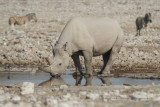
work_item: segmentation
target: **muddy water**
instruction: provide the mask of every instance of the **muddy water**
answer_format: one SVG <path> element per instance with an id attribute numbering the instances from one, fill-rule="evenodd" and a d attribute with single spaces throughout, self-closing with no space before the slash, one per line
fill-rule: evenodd
<path id="1" fill-rule="evenodd" d="M 148 84 L 152 84 L 152 83 L 156 84 L 160 84 L 160 80 L 158 79 L 150 80 L 152 79 L 136 79 L 124 77 L 114 78 L 116 77 L 96 77 L 96 76 L 88 78 L 82 77 L 73 77 L 72 74 L 74 72 L 68 71 L 66 71 L 62 76 L 58 78 L 54 78 L 50 76 L 50 74 L 43 72 L 38 72 L 34 74 L 32 74 L 28 72 L 27 73 L 21 72 L 1 72 L 0 75 L 0 83 L 1 85 L 22 83 L 25 81 L 32 82 L 36 84 L 34 85 L 43 85 L 41 86 L 48 85 L 50 86 L 55 85 L 61 85 L 65 84 L 72 85 L 90 85 L 99 86 L 104 84 L 109 85 L 122 85 L 127 84 L 131 85 Z"/>

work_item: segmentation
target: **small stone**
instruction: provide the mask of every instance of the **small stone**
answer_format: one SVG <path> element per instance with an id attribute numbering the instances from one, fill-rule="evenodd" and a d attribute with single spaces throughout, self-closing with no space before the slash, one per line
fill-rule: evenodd
<path id="1" fill-rule="evenodd" d="M 131 96 L 131 98 L 136 99 L 150 99 L 155 97 L 155 95 L 150 93 L 142 92 L 134 92 Z"/>
<path id="2" fill-rule="evenodd" d="M 7 99 L 5 97 L 4 95 L 0 95 L 0 102 L 2 102 Z"/>
<path id="3" fill-rule="evenodd" d="M 152 100 L 154 101 L 160 101 L 160 97 L 157 97 Z"/>
<path id="4" fill-rule="evenodd" d="M 72 106 L 66 103 L 62 102 L 63 103 L 58 104 L 58 107 L 70 107 Z"/>
<path id="5" fill-rule="evenodd" d="M 28 82 L 24 82 L 22 85 L 21 89 L 21 93 L 22 95 L 26 94 L 30 94 L 34 93 L 34 83 Z"/>
<path id="6" fill-rule="evenodd" d="M 71 98 L 71 94 L 67 93 L 67 94 L 62 96 L 62 99 L 66 101 L 67 100 Z"/>
<path id="7" fill-rule="evenodd" d="M 4 90 L 0 89 L 0 94 L 4 94 Z"/>
<path id="8" fill-rule="evenodd" d="M 103 100 L 111 98 L 111 96 L 108 92 L 105 92 L 105 94 L 104 92 L 102 96 Z"/>
<path id="9" fill-rule="evenodd" d="M 85 97 L 87 93 L 86 91 L 80 91 L 79 94 L 80 97 Z"/>
<path id="10" fill-rule="evenodd" d="M 61 85 L 60 88 L 61 89 L 63 90 L 68 88 L 68 86 L 66 85 Z"/>
<path id="11" fill-rule="evenodd" d="M 45 105 L 54 106 L 52 105 L 57 105 L 58 103 L 58 101 L 53 97 L 49 97 L 48 99 L 47 97 L 44 103 Z"/>
<path id="12" fill-rule="evenodd" d="M 20 101 L 21 99 L 21 97 L 17 95 L 16 95 L 12 97 L 12 100 L 15 101 Z"/>
<path id="13" fill-rule="evenodd" d="M 156 50 L 155 50 L 152 52 L 156 55 L 158 55 L 160 53 Z"/>
<path id="14" fill-rule="evenodd" d="M 118 96 L 122 99 L 123 97 L 123 99 L 127 99 L 127 95 L 120 95 Z"/>
<path id="15" fill-rule="evenodd" d="M 33 106 L 29 103 L 20 102 L 15 104 L 11 102 L 6 103 L 3 107 L 25 107 L 23 106 L 27 107 L 31 107 Z"/>
<path id="16" fill-rule="evenodd" d="M 86 97 L 88 99 L 90 99 L 95 100 L 99 98 L 99 94 L 95 93 L 88 93 Z"/>

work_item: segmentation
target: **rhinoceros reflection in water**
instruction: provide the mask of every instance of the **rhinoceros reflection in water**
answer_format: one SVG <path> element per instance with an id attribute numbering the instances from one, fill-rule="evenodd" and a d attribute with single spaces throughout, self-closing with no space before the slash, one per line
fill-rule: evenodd
<path id="1" fill-rule="evenodd" d="M 51 77 L 50 79 L 39 84 L 39 86 L 50 86 L 63 85 L 67 83 L 60 77 Z"/>
<path id="2" fill-rule="evenodd" d="M 52 86 L 63 85 L 67 84 L 63 78 L 61 77 L 51 77 L 50 79 L 39 84 L 39 86 Z M 110 78 L 104 77 L 96 77 L 101 80 L 102 84 L 111 85 L 111 83 L 109 79 Z M 81 85 L 82 83 L 81 82 L 83 78 L 83 76 L 74 76 L 72 77 L 76 80 L 75 84 L 71 84 L 74 85 Z M 91 85 L 92 85 L 93 76 L 88 76 L 90 77 L 84 77 L 85 81 L 86 80 L 85 84 L 86 86 Z M 100 84 L 95 84 L 98 85 Z"/>

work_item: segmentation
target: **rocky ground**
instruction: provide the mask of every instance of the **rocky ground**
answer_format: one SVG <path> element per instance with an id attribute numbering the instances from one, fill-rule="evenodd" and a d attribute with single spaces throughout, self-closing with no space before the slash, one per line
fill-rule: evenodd
<path id="1" fill-rule="evenodd" d="M 47 65 L 46 58 L 48 57 L 52 57 L 52 49 L 51 44 L 53 45 L 58 38 L 61 32 L 68 20 L 74 17 L 81 17 L 85 16 L 96 17 L 103 17 L 107 16 L 117 20 L 120 24 L 124 32 L 125 39 L 124 40 L 123 46 L 116 60 L 114 61 L 113 68 L 118 69 L 131 71 L 142 70 L 142 69 L 159 72 L 160 54 L 159 48 L 160 42 L 159 36 L 160 28 L 160 24 L 159 20 L 160 16 L 160 8 L 159 6 L 160 2 L 157 0 L 148 0 L 150 1 L 142 0 L 129 1 L 123 0 L 106 0 L 108 1 L 102 0 L 82 0 L 76 1 L 70 0 L 50 1 L 36 0 L 32 1 L 28 0 L 27 1 L 19 0 L 12 1 L 10 0 L 6 1 L 2 0 L 0 5 L 1 9 L 0 11 L 1 13 L 0 17 L 1 21 L 0 31 L 0 64 L 3 65 Z M 8 22 L 9 17 L 17 15 L 18 16 L 22 16 L 28 13 L 32 13 L 32 12 L 36 13 L 38 19 L 38 23 L 32 23 L 28 24 L 28 28 L 24 31 L 24 26 L 16 26 L 15 31 L 10 33 Z M 140 16 L 144 16 L 146 12 L 151 12 L 152 16 L 153 23 L 148 25 L 148 32 L 142 31 L 142 36 L 135 36 L 136 33 L 135 22 L 136 17 Z M 96 67 L 102 66 L 102 62 L 101 57 L 93 58 L 93 67 L 98 68 Z M 70 65 L 73 65 L 72 59 Z M 4 69 L 0 70 L 4 72 Z"/>
<path id="2" fill-rule="evenodd" d="M 99 86 L 72 86 L 64 85 L 52 86 L 50 83 L 50 86 L 36 86 L 35 87 L 33 83 L 25 82 L 22 84 L 10 85 L 4 86 L 0 86 L 0 107 L 144 107 L 158 107 L 160 103 L 160 85 L 148 85 L 142 86 L 144 85 L 134 86 L 105 86 L 107 85 Z"/>
<path id="3" fill-rule="evenodd" d="M 66 23 L 71 18 L 79 16 L 102 17 L 107 16 L 117 20 L 120 24 L 124 32 L 124 42 L 120 52 L 113 64 L 113 71 L 141 73 L 151 72 L 157 75 L 160 71 L 160 48 L 159 50 L 160 43 L 160 1 L 158 0 L 95 0 L 44 0 L 6 0 L 0 0 L 0 18 L 1 22 L 0 31 L 0 63 L 1 67 L 0 71 L 16 71 L 10 66 L 16 66 L 21 71 L 24 66 L 37 66 L 48 65 L 46 58 L 52 57 L 52 49 L 51 44 L 54 45 Z M 28 107 L 32 106 L 36 107 L 45 106 L 50 106 L 54 105 L 63 107 L 64 106 L 93 106 L 97 107 L 102 106 L 123 106 L 130 107 L 135 106 L 139 107 L 144 106 L 159 106 L 160 96 L 159 85 L 131 86 L 102 86 L 98 87 L 94 86 L 53 86 L 49 87 L 35 86 L 33 94 L 22 94 L 21 91 L 22 84 L 18 85 L 17 84 L 8 86 L 4 85 L 0 86 L 0 106 L 12 106 L 19 107 L 25 104 Z M 38 23 L 32 22 L 28 24 L 28 28 L 24 31 L 24 26 L 16 26 L 15 31 L 11 32 L 9 29 L 8 21 L 9 17 L 17 15 L 18 17 L 32 12 L 37 14 Z M 142 36 L 135 36 L 136 32 L 135 21 L 137 16 L 144 16 L 146 12 L 151 12 L 152 16 L 152 24 L 149 23 L 148 30 L 142 29 Z M 99 68 L 102 66 L 102 61 L 101 57 L 93 58 L 93 68 Z M 70 67 L 73 67 L 73 62 L 71 61 Z M 37 68 L 28 70 L 36 71 Z M 81 58 L 82 64 L 83 62 L 83 58 Z"/>

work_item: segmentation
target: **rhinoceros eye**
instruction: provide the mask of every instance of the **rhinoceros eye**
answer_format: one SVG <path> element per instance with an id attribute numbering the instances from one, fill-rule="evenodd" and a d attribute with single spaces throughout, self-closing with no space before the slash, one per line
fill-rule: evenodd
<path id="1" fill-rule="evenodd" d="M 59 66 L 63 65 L 61 64 L 63 63 L 59 63 Z"/>

